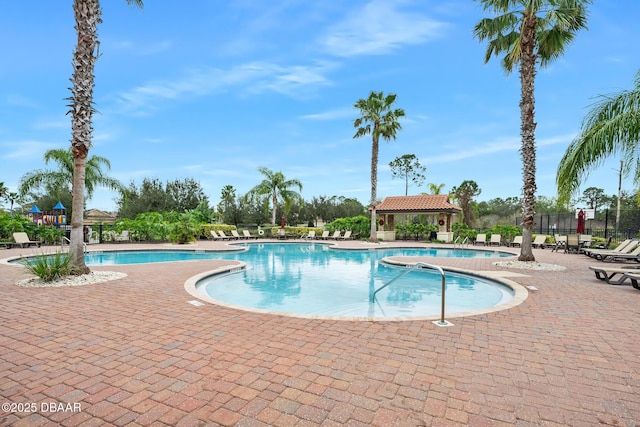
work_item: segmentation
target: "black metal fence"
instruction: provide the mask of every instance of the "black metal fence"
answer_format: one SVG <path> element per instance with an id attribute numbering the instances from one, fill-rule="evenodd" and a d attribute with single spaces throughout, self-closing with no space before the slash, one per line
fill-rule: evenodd
<path id="1" fill-rule="evenodd" d="M 590 234 L 595 237 L 607 238 L 611 237 L 615 240 L 623 240 L 629 238 L 637 237 L 640 230 L 640 216 L 637 209 L 629 209 L 621 210 L 618 228 L 616 228 L 616 210 L 612 209 L 606 209 L 597 213 L 595 218 L 586 220 L 585 225 L 585 234 Z M 536 233 L 552 235 L 557 234 L 563 235 L 576 233 L 578 222 L 575 212 L 569 213 L 555 213 L 539 214 L 534 217 L 536 224 L 533 231 Z M 520 226 L 522 221 L 522 217 L 516 217 L 515 221 L 516 225 Z"/>

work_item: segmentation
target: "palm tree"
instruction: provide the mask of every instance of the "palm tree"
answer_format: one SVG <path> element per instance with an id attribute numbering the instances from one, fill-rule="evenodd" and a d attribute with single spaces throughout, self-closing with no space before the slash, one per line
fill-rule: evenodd
<path id="1" fill-rule="evenodd" d="M 9 190 L 8 187 L 5 186 L 4 182 L 0 182 L 0 199 L 4 198 L 9 194 Z"/>
<path id="2" fill-rule="evenodd" d="M 405 116 L 404 109 L 392 109 L 397 97 L 397 94 L 390 94 L 385 96 L 382 91 L 379 92 L 371 91 L 367 99 L 359 99 L 353 106 L 360 111 L 361 117 L 354 120 L 354 126 L 357 130 L 353 138 L 359 138 L 366 135 L 372 135 L 371 178 L 371 197 L 370 201 L 371 215 L 371 222 L 370 237 L 369 241 L 374 242 L 378 242 L 376 230 L 376 213 L 375 209 L 377 197 L 377 170 L 379 146 L 379 140 L 381 136 L 387 143 L 392 139 L 396 140 L 396 135 L 397 131 L 402 129 L 398 119 Z"/>
<path id="3" fill-rule="evenodd" d="M 74 72 L 71 79 L 72 83 L 70 102 L 71 126 L 72 130 L 71 147 L 74 168 L 72 188 L 72 197 L 71 240 L 69 253 L 71 258 L 70 265 L 74 273 L 81 274 L 90 272 L 84 261 L 83 242 L 83 214 L 85 190 L 85 170 L 87 157 L 92 141 L 93 90 L 95 83 L 94 67 L 98 56 L 98 43 L 97 26 L 101 21 L 101 9 L 99 0 L 74 0 L 73 7 L 76 26 L 77 42 L 73 57 Z M 135 4 L 142 7 L 142 0 L 125 0 L 130 4 Z"/>
<path id="4" fill-rule="evenodd" d="M 20 182 L 19 189 L 20 194 L 24 195 L 33 190 L 40 187 L 45 187 L 48 192 L 55 193 L 62 191 L 68 191 L 69 187 L 73 180 L 74 166 L 74 161 L 71 149 L 53 149 L 45 152 L 44 157 L 45 163 L 54 162 L 58 164 L 58 168 L 54 170 L 39 169 L 28 173 L 23 176 Z M 109 160 L 104 157 L 92 155 L 86 162 L 85 167 L 85 199 L 91 199 L 96 188 L 100 186 L 116 191 L 123 192 L 123 186 L 119 181 L 113 178 L 106 176 L 103 169 L 110 170 L 111 165 Z"/>
<path id="5" fill-rule="evenodd" d="M 430 193 L 430 194 L 435 195 L 441 194 L 442 189 L 446 186 L 445 185 L 444 183 L 438 184 L 433 183 L 429 183 L 428 185 Z"/>
<path id="6" fill-rule="evenodd" d="M 577 31 L 586 27 L 586 6 L 592 0 L 476 0 L 481 2 L 485 11 L 491 11 L 498 16 L 491 18 L 484 18 L 474 28 L 473 34 L 481 41 L 488 40 L 488 46 L 483 60 L 486 64 L 493 55 L 498 56 L 503 53 L 502 64 L 507 73 L 511 73 L 517 64 L 519 65 L 521 88 L 521 99 L 520 103 L 522 144 L 520 149 L 523 165 L 523 184 L 522 217 L 523 239 L 519 261 L 535 261 L 532 249 L 532 230 L 535 225 L 534 215 L 536 184 L 535 147 L 534 88 L 537 63 L 544 67 L 563 54 L 567 45 L 572 41 Z"/>
<path id="7" fill-rule="evenodd" d="M 282 172 L 274 172 L 265 167 L 259 167 L 258 170 L 265 178 L 262 182 L 253 188 L 249 193 L 259 195 L 270 195 L 272 199 L 272 224 L 276 224 L 276 211 L 279 198 L 282 198 L 284 202 L 302 198 L 301 194 L 289 189 L 292 187 L 296 187 L 302 192 L 302 183 L 296 179 L 287 180 Z"/>
<path id="8" fill-rule="evenodd" d="M 600 95 L 598 101 L 592 105 L 592 109 L 588 113 L 583 122 L 581 131 L 568 147 L 558 167 L 556 179 L 559 199 L 566 202 L 574 194 L 588 174 L 589 170 L 598 166 L 608 157 L 615 154 L 621 153 L 623 158 L 621 164 L 628 167 L 621 167 L 621 173 L 630 171 L 628 165 L 636 165 L 634 175 L 636 182 L 640 181 L 640 105 L 640 71 L 635 75 L 634 86 L 631 90 L 625 90 L 609 95 Z"/>

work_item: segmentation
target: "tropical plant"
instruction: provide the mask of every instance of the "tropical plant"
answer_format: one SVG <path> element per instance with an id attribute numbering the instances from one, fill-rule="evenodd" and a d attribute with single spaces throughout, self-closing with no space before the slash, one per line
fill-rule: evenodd
<path id="1" fill-rule="evenodd" d="M 405 155 L 398 157 L 388 164 L 392 173 L 392 179 L 404 179 L 405 183 L 405 196 L 408 195 L 408 190 L 411 181 L 412 185 L 421 186 L 425 179 L 424 172 L 426 171 L 426 167 L 420 164 L 418 158 L 413 154 L 405 154 Z"/>
<path id="2" fill-rule="evenodd" d="M 182 213 L 178 221 L 170 223 L 168 226 L 168 239 L 171 243 L 178 244 L 183 244 L 196 241 L 201 229 L 201 225 L 191 213 Z"/>
<path id="3" fill-rule="evenodd" d="M 4 198 L 9 194 L 9 190 L 8 187 L 5 186 L 4 182 L 0 182 L 0 199 Z"/>
<path id="4" fill-rule="evenodd" d="M 276 215 L 277 205 L 280 198 L 285 202 L 302 199 L 301 195 L 290 188 L 295 187 L 302 191 L 302 183 L 296 179 L 286 179 L 282 172 L 275 172 L 265 167 L 259 167 L 258 170 L 264 177 L 262 182 L 248 192 L 253 195 L 267 195 L 271 196 L 272 210 L 271 224 L 276 224 Z"/>
<path id="5" fill-rule="evenodd" d="M 71 271 L 70 262 L 71 260 L 68 254 L 64 254 L 58 251 L 55 255 L 49 255 L 43 254 L 34 258 L 20 260 L 26 271 L 37 276 L 44 282 L 50 282 L 62 277 L 69 275 Z"/>
<path id="6" fill-rule="evenodd" d="M 520 150 L 523 166 L 523 187 L 522 214 L 523 240 L 519 260 L 524 261 L 535 261 L 532 249 L 532 230 L 535 225 L 536 164 L 535 132 L 536 124 L 534 117 L 534 88 L 537 63 L 543 68 L 563 54 L 567 45 L 572 41 L 577 31 L 586 27 L 586 6 L 591 0 L 477 0 L 482 4 L 485 11 L 490 11 L 497 15 L 493 18 L 484 18 L 474 27 L 473 34 L 481 41 L 488 40 L 488 46 L 483 60 L 486 64 L 492 56 L 504 55 L 501 62 L 506 73 L 511 73 L 517 64 L 520 68 L 521 96 L 520 104 L 522 145 Z"/>
<path id="7" fill-rule="evenodd" d="M 330 223 L 326 225 L 326 229 L 330 231 L 330 232 L 351 230 L 353 235 L 361 237 L 366 238 L 370 230 L 369 225 L 370 219 L 363 215 L 357 215 L 359 216 L 351 217 L 339 218 Z"/>
<path id="8" fill-rule="evenodd" d="M 72 86 L 69 106 L 70 110 L 72 134 L 71 141 L 71 150 L 73 158 L 73 172 L 72 191 L 73 197 L 69 254 L 72 271 L 77 274 L 90 272 L 84 261 L 83 244 L 83 220 L 85 193 L 85 181 L 87 158 L 92 142 L 92 116 L 94 111 L 93 90 L 95 83 L 94 67 L 98 57 L 98 44 L 97 25 L 101 22 L 101 9 L 99 0 L 74 0 L 73 5 L 77 42 L 73 57 L 74 70 L 71 78 Z M 130 4 L 135 4 L 142 7 L 142 0 L 125 0 Z"/>
<path id="9" fill-rule="evenodd" d="M 481 189 L 475 181 L 471 180 L 466 180 L 456 187 L 454 186 L 451 191 L 463 211 L 463 222 L 469 227 L 473 227 L 473 213 L 472 206 L 473 198 L 477 196 L 481 193 Z"/>
<path id="10" fill-rule="evenodd" d="M 371 193 L 370 204 L 371 212 L 369 240 L 372 242 L 377 242 L 377 221 L 375 208 L 377 201 L 377 170 L 379 151 L 379 139 L 381 138 L 388 142 L 392 139 L 396 139 L 397 131 L 402 129 L 401 125 L 398 119 L 405 116 L 405 111 L 402 109 L 392 109 L 397 99 L 397 94 L 390 94 L 385 96 L 382 91 L 379 92 L 371 91 L 367 99 L 360 99 L 353 105 L 360 112 L 361 116 L 354 120 L 354 126 L 357 130 L 353 138 L 359 138 L 370 134 L 372 139 L 371 174 Z"/>
<path id="11" fill-rule="evenodd" d="M 23 202 L 23 198 L 19 193 L 15 192 L 10 192 L 5 196 L 6 200 L 10 203 L 10 212 L 12 216 L 14 212 L 14 205 L 16 202 L 21 203 Z"/>
<path id="12" fill-rule="evenodd" d="M 46 164 L 53 162 L 57 164 L 59 168 L 50 170 L 44 169 L 40 169 L 29 172 L 22 177 L 19 186 L 19 190 L 20 194 L 24 195 L 39 188 L 44 188 L 46 192 L 53 194 L 58 198 L 61 193 L 68 192 L 73 180 L 74 168 L 74 159 L 71 149 L 53 149 L 45 152 L 44 159 Z M 103 187 L 117 191 L 122 191 L 122 184 L 116 179 L 110 177 L 105 174 L 105 169 L 108 171 L 111 167 L 110 161 L 104 157 L 93 155 L 86 160 L 85 171 L 85 179 L 86 199 L 91 199 L 96 188 Z"/>
<path id="13" fill-rule="evenodd" d="M 429 183 L 428 185 L 430 194 L 434 195 L 441 194 L 442 189 L 446 186 L 445 185 L 444 183 L 438 184 L 433 183 Z"/>
<path id="14" fill-rule="evenodd" d="M 600 95 L 598 101 L 592 105 L 590 110 L 583 121 L 581 131 L 567 148 L 564 155 L 559 164 L 556 177 L 558 193 L 561 200 L 566 201 L 574 194 L 591 170 L 599 166 L 610 156 L 620 153 L 622 157 L 621 168 L 621 175 L 630 173 L 631 166 L 635 167 L 634 176 L 636 183 L 640 182 L 640 70 L 634 78 L 634 87 L 630 90 L 626 90 L 607 95 Z"/>
<path id="15" fill-rule="evenodd" d="M 33 222 L 23 215 L 10 215 L 0 210 L 0 239 L 5 240 L 12 238 L 13 232 L 26 232 L 30 235 L 34 234 L 37 227 Z"/>

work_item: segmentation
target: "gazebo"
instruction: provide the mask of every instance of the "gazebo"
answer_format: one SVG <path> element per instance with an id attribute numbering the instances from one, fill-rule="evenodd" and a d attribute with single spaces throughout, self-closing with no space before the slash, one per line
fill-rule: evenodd
<path id="1" fill-rule="evenodd" d="M 381 203 L 376 206 L 376 212 L 378 216 L 380 225 L 377 237 L 386 241 L 395 240 L 395 231 L 394 227 L 395 217 L 399 215 L 409 216 L 410 215 L 427 215 L 427 223 L 438 224 L 437 239 L 442 241 L 449 242 L 453 240 L 453 234 L 451 230 L 452 220 L 452 216 L 457 214 L 463 210 L 459 207 L 451 203 L 448 195 L 444 194 L 438 194 L 436 195 L 396 196 L 386 197 Z"/>

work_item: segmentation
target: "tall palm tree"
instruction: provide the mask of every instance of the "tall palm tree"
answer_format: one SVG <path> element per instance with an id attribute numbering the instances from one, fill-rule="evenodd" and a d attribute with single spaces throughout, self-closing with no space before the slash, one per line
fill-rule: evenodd
<path id="1" fill-rule="evenodd" d="M 379 150 L 379 140 L 381 137 L 388 142 L 392 139 L 396 139 L 397 131 L 402 129 L 398 119 L 405 116 L 404 109 L 392 109 L 397 97 L 397 94 L 390 94 L 385 96 L 382 91 L 379 92 L 371 91 L 367 99 L 359 99 L 353 106 L 360 111 L 361 117 L 354 120 L 354 126 L 357 130 L 353 138 L 358 138 L 368 135 L 372 135 L 371 180 L 371 197 L 370 201 L 371 217 L 370 242 L 378 242 L 376 230 L 376 213 L 375 209 L 377 197 L 377 170 Z"/>
<path id="2" fill-rule="evenodd" d="M 559 199 L 566 202 L 574 194 L 588 174 L 591 169 L 601 165 L 606 158 L 614 154 L 622 154 L 622 163 L 626 168 L 621 167 L 621 172 L 629 172 L 629 165 L 635 165 L 634 177 L 637 183 L 640 180 L 640 72 L 638 71 L 634 80 L 634 87 L 630 90 L 625 90 L 609 95 L 600 95 L 598 101 L 592 105 L 592 109 L 588 113 L 583 122 L 581 131 L 568 147 L 558 167 L 556 177 Z"/>
<path id="3" fill-rule="evenodd" d="M 592 0 L 476 0 L 483 4 L 484 10 L 493 12 L 496 16 L 492 18 L 484 18 L 474 27 L 473 34 L 481 41 L 488 40 L 488 45 L 484 59 L 485 64 L 491 57 L 503 54 L 502 64 L 507 73 L 511 73 L 517 64 L 519 65 L 521 88 L 521 99 L 520 103 L 522 144 L 520 149 L 523 165 L 523 184 L 522 217 L 523 239 L 519 261 L 535 261 L 532 249 L 532 230 L 535 225 L 534 215 L 536 184 L 536 166 L 535 129 L 534 110 L 535 106 L 534 93 L 536 66 L 544 67 L 563 54 L 567 45 L 572 41 L 577 31 L 586 27 L 586 7 Z"/>
<path id="4" fill-rule="evenodd" d="M 272 200 L 272 224 L 276 224 L 276 211 L 279 198 L 282 198 L 285 203 L 296 199 L 300 200 L 303 197 L 298 193 L 290 188 L 295 187 L 302 192 L 302 183 L 296 179 L 287 180 L 281 171 L 275 172 L 265 167 L 259 167 L 258 170 L 265 178 L 262 182 L 249 191 L 250 194 L 263 195 L 270 195 Z"/>
<path id="5" fill-rule="evenodd" d="M 0 182 L 0 199 L 4 198 L 9 194 L 9 190 L 8 187 L 5 186 L 4 182 Z"/>
<path id="6" fill-rule="evenodd" d="M 70 102 L 71 126 L 72 130 L 71 146 L 74 168 L 72 188 L 73 200 L 72 204 L 70 257 L 70 264 L 74 273 L 81 274 L 89 272 L 84 260 L 83 243 L 83 213 L 85 190 L 85 170 L 87 157 L 92 141 L 93 90 L 95 83 L 94 67 L 98 56 L 98 41 L 97 26 L 101 21 L 101 9 L 99 0 L 73 0 L 73 7 L 76 26 L 77 42 L 73 57 L 74 72 L 71 79 L 72 83 Z M 142 7 L 142 0 L 126 0 L 128 4 L 135 4 Z"/>
<path id="7" fill-rule="evenodd" d="M 69 187 L 72 183 L 74 170 L 74 161 L 71 149 L 53 149 L 45 152 L 44 157 L 45 163 L 56 162 L 59 168 L 52 170 L 40 169 L 29 172 L 22 177 L 19 186 L 19 192 L 24 195 L 33 190 L 40 187 L 44 187 L 50 192 L 68 191 Z M 96 188 L 100 186 L 116 191 L 123 191 L 123 186 L 119 181 L 106 175 L 104 169 L 110 170 L 111 165 L 109 160 L 104 157 L 93 155 L 86 160 L 85 167 L 85 199 L 91 199 Z"/>

